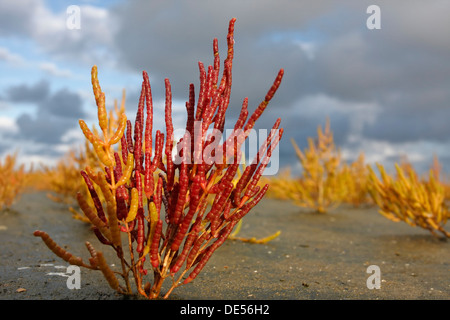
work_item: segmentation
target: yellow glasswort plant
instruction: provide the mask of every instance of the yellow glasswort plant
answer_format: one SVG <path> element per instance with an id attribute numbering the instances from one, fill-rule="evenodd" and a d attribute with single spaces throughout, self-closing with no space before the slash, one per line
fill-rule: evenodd
<path id="1" fill-rule="evenodd" d="M 78 151 L 71 150 L 53 167 L 44 166 L 41 176 L 40 186 L 45 179 L 45 189 L 51 192 L 46 194 L 50 199 L 56 202 L 63 203 L 69 205 L 69 211 L 73 213 L 73 218 L 87 222 L 91 222 L 79 210 L 75 209 L 75 205 L 78 205 L 77 196 L 77 192 L 81 192 L 91 206 L 93 203 L 89 196 L 89 191 L 83 178 L 80 174 L 80 171 L 89 166 L 94 171 L 101 169 L 102 165 L 98 161 L 96 153 L 87 139 L 83 147 L 80 147 Z M 108 117 L 108 131 L 107 133 L 110 137 L 118 127 L 120 115 L 125 113 L 125 91 L 123 91 L 121 104 L 119 109 L 117 100 L 114 101 L 114 113 L 111 109 Z M 97 194 L 101 195 L 100 188 L 95 186 Z M 99 134 L 94 126 L 92 130 L 95 135 Z M 105 199 L 101 196 L 100 200 L 103 204 Z"/>
<path id="2" fill-rule="evenodd" d="M 433 161 L 430 169 L 433 173 L 435 179 L 439 181 L 444 189 L 445 200 L 447 201 L 450 200 L 450 188 L 449 177 L 442 171 L 442 167 L 436 154 L 434 154 L 433 157 Z"/>
<path id="3" fill-rule="evenodd" d="M 27 174 L 23 164 L 17 167 L 17 152 L 12 155 L 6 155 L 3 161 L 4 162 L 0 161 L 0 210 L 5 208 L 9 208 L 13 203 L 19 199 L 21 195 L 24 191 L 27 186 Z"/>
<path id="4" fill-rule="evenodd" d="M 276 175 L 268 177 L 263 177 L 261 180 L 262 183 L 268 183 L 270 186 L 266 196 L 270 198 L 278 199 L 283 200 L 291 200 L 291 194 L 293 194 L 295 190 L 296 180 L 291 173 L 290 168 L 283 169 Z"/>
<path id="5" fill-rule="evenodd" d="M 227 239 L 232 240 L 236 240 L 249 243 L 260 244 L 265 244 L 277 238 L 281 233 L 281 231 L 279 230 L 273 234 L 263 238 L 258 239 L 255 237 L 248 238 L 246 237 L 239 237 L 238 234 L 240 232 L 242 225 L 242 220 L 239 220 L 234 231 L 229 235 Z"/>
<path id="6" fill-rule="evenodd" d="M 293 200 L 298 205 L 313 209 L 319 212 L 324 212 L 343 203 L 349 203 L 356 207 L 366 204 L 372 204 L 369 196 L 367 187 L 368 179 L 368 171 L 365 161 L 364 153 L 362 151 L 354 162 L 348 163 L 342 160 L 341 156 L 334 143 L 328 119 L 324 131 L 318 126 L 318 139 L 308 138 L 308 147 L 303 153 L 295 142 L 291 140 L 303 169 L 302 175 L 298 177 L 293 176 L 289 168 L 283 170 L 275 176 L 265 177 L 260 181 L 271 186 L 266 196 L 283 200 Z"/>
<path id="7" fill-rule="evenodd" d="M 342 177 L 342 182 L 346 190 L 342 200 L 343 202 L 351 204 L 355 207 L 359 207 L 365 204 L 371 204 L 370 197 L 368 191 L 368 187 L 369 171 L 365 162 L 365 157 L 363 152 L 361 152 L 358 157 L 357 160 L 349 164 L 344 163 L 342 170 L 340 174 Z"/>
<path id="8" fill-rule="evenodd" d="M 341 202 L 346 192 L 341 173 L 341 156 L 334 143 L 332 131 L 331 133 L 329 118 L 327 119 L 325 128 L 323 131 L 320 125 L 317 130 L 318 136 L 316 142 L 312 137 L 308 138 L 308 147 L 302 152 L 293 139 L 291 141 L 303 169 L 302 176 L 296 180 L 290 193 L 289 196 L 297 205 L 313 209 L 320 213 L 324 213 L 331 208 L 338 206 Z"/>
<path id="9" fill-rule="evenodd" d="M 96 170 L 88 166 L 81 173 L 89 191 L 92 206 L 81 192 L 76 196 L 80 207 L 93 226 L 94 232 L 100 242 L 114 250 L 119 260 L 120 271 L 112 270 L 101 251 L 96 250 L 91 243 L 85 243 L 90 254 L 89 262 L 74 256 L 55 243 L 46 232 L 38 230 L 33 235 L 40 237 L 55 254 L 71 264 L 101 271 L 111 287 L 119 293 L 132 294 L 131 278 L 139 294 L 151 300 L 160 297 L 162 285 L 166 278 L 171 278 L 171 285 L 163 298 L 168 298 L 174 289 L 195 279 L 213 254 L 226 240 L 236 225 L 265 195 L 269 185 L 259 187 L 258 183 L 283 133 L 280 123 L 281 119 L 277 119 L 254 159 L 234 182 L 242 155 L 241 148 L 280 85 L 285 70 L 280 70 L 264 99 L 251 115 L 248 110 L 248 98 L 244 99 L 239 117 L 234 126 L 233 134 L 220 143 L 225 124 L 225 113 L 228 108 L 231 90 L 232 64 L 234 53 L 234 18 L 229 23 L 227 42 L 228 48 L 221 79 L 219 75 L 220 62 L 217 38 L 213 42 L 214 64 L 206 69 L 200 61 L 200 89 L 196 104 L 194 84 L 189 84 L 189 97 L 186 103 L 187 118 L 185 134 L 179 141 L 174 141 L 172 118 L 172 96 L 170 81 L 165 78 L 165 134 L 158 130 L 153 136 L 153 106 L 149 75 L 144 70 L 141 93 L 134 127 L 124 113 L 120 114 L 117 128 L 113 131 L 105 106 L 105 95 L 101 90 L 95 65 L 92 69 L 92 85 L 97 106 L 100 132 L 91 131 L 83 120 L 78 121 L 83 132 L 101 163 L 101 169 Z M 152 280 L 147 276 L 149 270 L 153 275 Z M 129 247 L 124 248 L 123 237 Z M 100 194 L 104 199 L 104 204 L 100 199 Z M 212 126 L 213 134 L 208 131 Z"/>
<path id="10" fill-rule="evenodd" d="M 428 182 L 419 180 L 415 171 L 410 167 L 407 173 L 397 164 L 395 165 L 397 177 L 394 178 L 387 174 L 384 168 L 381 164 L 377 164 L 381 179 L 379 179 L 374 170 L 369 167 L 369 192 L 373 200 L 380 208 L 379 212 L 384 216 L 389 219 L 396 222 L 402 221 L 412 226 L 418 226 L 428 230 L 436 237 L 439 231 L 446 237 L 450 237 L 450 233 L 445 230 L 444 226 L 449 216 L 449 212 L 445 202 L 445 193 L 443 187 L 434 176 L 432 170 L 430 170 Z"/>

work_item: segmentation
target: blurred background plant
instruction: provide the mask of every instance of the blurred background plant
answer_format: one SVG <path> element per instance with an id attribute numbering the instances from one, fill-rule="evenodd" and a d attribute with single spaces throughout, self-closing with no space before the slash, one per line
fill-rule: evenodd
<path id="1" fill-rule="evenodd" d="M 360 207 L 364 205 L 373 205 L 373 203 L 368 192 L 368 186 L 369 170 L 365 161 L 365 156 L 363 152 L 361 152 L 356 160 L 350 164 L 345 162 L 343 165 L 342 172 L 339 173 L 342 175 L 342 182 L 346 191 L 343 195 L 342 202 L 345 203 L 351 204 L 355 207 Z"/>
<path id="2" fill-rule="evenodd" d="M 292 175 L 290 168 L 285 168 L 280 170 L 280 171 L 277 175 L 269 176 L 265 176 L 261 178 L 261 184 L 268 183 L 271 185 L 267 193 L 267 197 L 275 199 L 284 200 L 291 200 L 291 194 L 294 193 L 297 178 Z"/>
<path id="3" fill-rule="evenodd" d="M 0 158 L 0 210 L 11 207 L 15 202 L 19 200 L 22 194 L 27 188 L 29 186 L 28 173 L 25 169 L 25 165 L 17 165 L 17 152 L 11 155 L 7 155 L 2 161 Z"/>
<path id="4" fill-rule="evenodd" d="M 396 164 L 396 176 L 387 174 L 382 164 L 376 164 L 381 176 L 380 179 L 371 167 L 368 167 L 370 171 L 369 176 L 369 193 L 373 200 L 380 208 L 379 213 L 389 219 L 396 222 L 402 221 L 411 226 L 418 226 L 428 230 L 435 236 L 438 236 L 437 232 L 442 233 L 446 238 L 450 237 L 450 233 L 445 230 L 444 226 L 448 218 L 449 214 L 448 208 L 445 202 L 445 189 L 436 176 L 436 172 L 430 169 L 428 179 L 420 179 L 412 166 L 408 166 Z"/>
<path id="5" fill-rule="evenodd" d="M 296 205 L 307 208 L 319 213 L 324 213 L 338 206 L 342 203 L 347 203 L 357 207 L 372 204 L 367 189 L 368 171 L 365 161 L 365 153 L 361 152 L 356 160 L 350 163 L 344 161 L 338 149 L 335 145 L 328 117 L 324 129 L 317 127 L 317 137 L 311 137 L 307 138 L 308 146 L 303 152 L 292 138 L 291 140 L 301 166 L 301 172 L 299 176 L 292 175 L 290 168 L 284 168 L 277 176 L 266 177 L 261 181 L 270 183 L 271 187 L 268 192 L 268 197 L 284 200 L 292 200 Z"/>
<path id="6" fill-rule="evenodd" d="M 331 129 L 329 119 L 327 118 L 324 130 L 318 126 L 316 139 L 308 137 L 308 147 L 302 152 L 296 143 L 293 139 L 291 141 L 301 165 L 302 169 L 301 177 L 292 181 L 284 186 L 284 192 L 288 198 L 293 200 L 295 204 L 304 207 L 310 208 L 319 213 L 324 213 L 330 209 L 338 206 L 342 201 L 347 191 L 344 181 L 346 179 L 342 173 L 342 162 L 340 152 L 335 146 Z M 283 182 L 279 185 L 283 188 Z"/>

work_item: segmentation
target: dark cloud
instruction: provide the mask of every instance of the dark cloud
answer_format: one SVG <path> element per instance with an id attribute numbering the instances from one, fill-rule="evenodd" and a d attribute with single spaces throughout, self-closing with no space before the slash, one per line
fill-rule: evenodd
<path id="1" fill-rule="evenodd" d="M 138 72 L 146 70 L 158 80 L 155 85 L 161 85 L 163 79 L 167 77 L 171 80 L 174 89 L 174 96 L 180 99 L 187 96 L 187 87 L 190 82 L 198 84 L 198 61 L 202 61 L 207 66 L 213 62 L 212 43 L 213 38 L 218 38 L 221 57 L 224 58 L 226 54 L 226 38 L 229 19 L 237 17 L 235 36 L 235 58 L 234 77 L 236 94 L 241 102 L 246 95 L 252 96 L 255 88 L 266 90 L 273 80 L 279 68 L 288 63 L 282 59 L 288 59 L 291 63 L 300 57 L 292 53 L 292 45 L 288 43 L 280 43 L 271 47 L 265 38 L 265 31 L 272 29 L 274 25 L 281 31 L 291 28 L 299 28 L 319 14 L 321 9 L 328 6 L 326 1 L 319 4 L 305 6 L 295 2 L 285 1 L 276 4 L 271 1 L 250 1 L 245 3 L 234 1 L 220 4 L 220 11 L 216 1 L 198 3 L 196 2 L 175 1 L 160 3 L 141 1 L 131 1 L 118 8 L 115 13 L 119 27 L 115 37 L 116 47 L 124 66 Z M 246 90 L 236 91 L 245 86 Z"/>
<path id="2" fill-rule="evenodd" d="M 450 108 L 444 109 L 438 112 L 431 112 L 432 108 L 423 108 L 415 111 L 413 106 L 410 110 L 404 110 L 408 108 L 395 108 L 395 106 L 389 110 L 386 108 L 379 120 L 371 125 L 366 126 L 363 133 L 367 137 L 374 139 L 395 142 L 408 142 L 424 140 L 447 142 L 450 140 L 450 129 L 448 125 L 448 120 L 450 117 Z"/>
<path id="3" fill-rule="evenodd" d="M 41 103 L 40 109 L 44 110 L 53 115 L 60 117 L 71 119 L 78 119 L 86 116 L 81 108 L 82 104 L 82 99 L 77 93 L 71 92 L 68 88 L 64 88 L 59 90 L 49 97 L 47 101 Z"/>
<path id="4" fill-rule="evenodd" d="M 7 89 L 7 101 L 12 103 L 17 102 L 23 102 L 31 104 L 36 107 L 36 117 L 24 112 L 16 119 L 16 123 L 19 129 L 18 133 L 10 133 L 9 136 L 13 136 L 45 144 L 55 144 L 60 142 L 65 133 L 77 126 L 77 119 L 85 117 L 85 113 L 82 108 L 83 101 L 79 94 L 66 88 L 59 89 L 55 93 L 50 92 L 50 84 L 43 80 L 31 85 L 22 84 L 13 86 Z"/>
<path id="5" fill-rule="evenodd" d="M 7 99 L 12 102 L 22 102 L 39 103 L 47 99 L 50 93 L 50 86 L 49 82 L 45 80 L 42 80 L 33 85 L 21 84 L 12 86 L 6 90 L 7 92 Z"/>
<path id="6" fill-rule="evenodd" d="M 8 1 L 0 1 L 0 36 L 7 36 L 26 35 L 30 33 L 32 29 L 33 16 L 36 12 L 39 5 L 39 1 L 29 0 L 19 0 L 14 2 L 14 6 Z"/>
<path id="7" fill-rule="evenodd" d="M 19 116 L 16 122 L 19 128 L 18 137 L 37 142 L 49 145 L 61 143 L 61 137 L 71 128 L 75 128 L 76 121 L 65 118 L 40 114 L 35 118 L 26 113 Z"/>
<path id="8" fill-rule="evenodd" d="M 0 143 L 0 155 L 2 155 L 7 151 L 9 150 L 11 146 L 5 143 L 1 142 Z"/>

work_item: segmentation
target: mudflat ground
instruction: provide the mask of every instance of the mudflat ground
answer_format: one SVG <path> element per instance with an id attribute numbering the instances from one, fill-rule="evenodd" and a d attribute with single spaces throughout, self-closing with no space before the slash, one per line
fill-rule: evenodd
<path id="1" fill-rule="evenodd" d="M 228 240 L 213 255 L 205 268 L 192 283 L 176 288 L 169 299 L 177 300 L 346 300 L 450 300 L 450 241 L 433 237 L 428 231 L 388 220 L 380 215 L 375 207 L 357 209 L 347 205 L 343 205 L 325 214 L 312 213 L 288 202 L 266 198 L 245 218 L 239 236 L 262 238 L 281 230 L 281 236 L 264 245 Z M 102 247 L 91 233 L 87 224 L 73 219 L 65 206 L 50 201 L 43 192 L 24 194 L 9 210 L 0 211 L 0 300 L 116 300 L 131 299 L 114 293 L 99 272 L 81 269 L 81 288 L 72 290 L 67 287 L 67 263 L 50 252 L 41 240 L 33 236 L 33 231 L 38 229 L 48 232 L 56 242 L 72 253 L 87 259 L 89 255 L 84 245 L 84 241 L 90 241 L 103 251 L 109 263 L 117 262 L 111 249 Z M 366 272 L 371 264 L 379 267 L 381 278 L 380 289 L 369 289 L 366 280 L 374 274 Z"/>

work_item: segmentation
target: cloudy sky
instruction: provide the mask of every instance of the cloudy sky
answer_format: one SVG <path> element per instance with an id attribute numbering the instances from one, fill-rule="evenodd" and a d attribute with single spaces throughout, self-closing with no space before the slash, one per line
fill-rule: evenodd
<path id="1" fill-rule="evenodd" d="M 19 150 L 20 162 L 52 164 L 69 149 L 80 145 L 83 140 L 77 120 L 81 118 L 89 124 L 96 124 L 96 111 L 90 80 L 91 66 L 98 65 L 100 83 L 105 93 L 108 107 L 126 90 L 128 117 L 134 118 L 144 69 L 150 74 L 157 124 L 162 124 L 164 89 L 164 77 L 171 80 L 174 98 L 175 124 L 182 125 L 185 119 L 184 108 L 190 82 L 198 88 L 198 60 L 207 65 L 212 64 L 212 40 L 217 36 L 222 59 L 226 54 L 226 36 L 229 19 L 236 17 L 232 96 L 229 113 L 230 127 L 244 98 L 249 97 L 249 107 L 252 111 L 263 98 L 280 68 L 284 68 L 285 74 L 281 87 L 260 121 L 259 128 L 270 128 L 277 117 L 281 117 L 285 133 L 280 148 L 280 166 L 299 166 L 289 139 L 294 138 L 301 147 L 305 147 L 307 137 L 316 135 L 316 128 L 330 118 L 332 131 L 344 157 L 351 161 L 363 150 L 369 163 L 382 162 L 389 166 L 405 155 L 420 171 L 430 167 L 433 154 L 437 155 L 446 170 L 450 165 L 450 1 L 371 1 L 231 0 L 225 1 L 207 0 L 151 0 L 147 1 L 67 0 L 0 0 L 0 156 Z M 374 22 L 367 8 L 375 3 L 380 9 L 380 29 L 369 29 L 367 22 Z M 80 28 L 70 28 L 67 23 L 74 13 L 66 11 L 72 4 L 79 8 Z"/>

